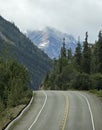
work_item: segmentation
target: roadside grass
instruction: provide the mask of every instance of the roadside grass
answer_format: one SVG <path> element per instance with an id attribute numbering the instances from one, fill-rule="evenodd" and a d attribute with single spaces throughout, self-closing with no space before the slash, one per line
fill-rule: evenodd
<path id="1" fill-rule="evenodd" d="M 19 105 L 19 106 L 11 108 L 8 108 L 3 111 L 0 115 L 0 130 L 2 130 L 4 127 L 5 126 L 15 117 L 16 117 L 21 110 L 26 106 L 24 105 Z"/>
<path id="2" fill-rule="evenodd" d="M 92 90 L 88 91 L 90 92 L 97 95 L 97 96 L 101 97 L 102 100 L 102 90 L 99 90 L 99 91 L 95 89 L 96 90 Z"/>
<path id="3" fill-rule="evenodd" d="M 4 109 L 4 111 L 0 113 L 0 130 L 3 130 L 6 125 L 10 122 L 18 115 L 19 115 L 19 114 L 26 106 L 29 102 L 29 99 L 24 99 L 23 102 L 24 103 L 15 107 L 9 108 Z M 35 97 L 35 95 L 37 94 L 33 93 L 34 99 Z M 30 109 L 29 107 L 28 111 Z M 25 113 L 24 112 L 24 114 L 25 114 Z"/>

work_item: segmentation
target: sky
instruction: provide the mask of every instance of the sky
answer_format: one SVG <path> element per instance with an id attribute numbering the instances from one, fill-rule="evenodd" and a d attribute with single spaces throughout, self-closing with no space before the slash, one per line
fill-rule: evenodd
<path id="1" fill-rule="evenodd" d="M 60 31 L 70 34 L 71 34 L 77 39 L 78 36 L 80 36 L 83 41 L 85 37 L 85 32 L 88 31 L 89 37 L 89 42 L 94 42 L 98 37 L 98 33 L 102 28 L 102 0 L 0 0 L 0 15 L 6 19 L 10 21 L 15 23 L 20 29 L 21 31 L 25 33 L 28 30 L 32 30 L 30 31 L 37 30 L 41 30 L 47 26 L 56 28 L 57 29 Z"/>

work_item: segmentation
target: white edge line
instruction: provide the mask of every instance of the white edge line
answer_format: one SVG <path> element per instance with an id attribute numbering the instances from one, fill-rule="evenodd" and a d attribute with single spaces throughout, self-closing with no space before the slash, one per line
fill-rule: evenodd
<path id="1" fill-rule="evenodd" d="M 95 126 L 93 116 L 90 104 L 87 98 L 87 97 L 82 94 L 79 94 L 84 97 L 88 105 L 90 114 L 91 115 L 91 119 L 93 130 L 95 130 Z"/>
<path id="2" fill-rule="evenodd" d="M 41 109 L 36 117 L 34 121 L 28 129 L 28 130 L 32 130 L 31 129 L 33 126 L 37 121 L 40 115 L 44 108 L 46 104 L 47 99 L 47 95 L 43 90 L 43 92 L 45 96 L 45 97 L 44 103 Z"/>
<path id="3" fill-rule="evenodd" d="M 9 130 L 12 125 L 18 120 L 19 120 L 26 110 L 29 109 L 29 108 L 31 105 L 33 101 L 34 98 L 33 95 L 29 103 L 20 114 L 20 115 L 17 116 L 14 120 L 10 122 L 4 130 Z M 34 95 L 34 90 L 33 93 Z"/>

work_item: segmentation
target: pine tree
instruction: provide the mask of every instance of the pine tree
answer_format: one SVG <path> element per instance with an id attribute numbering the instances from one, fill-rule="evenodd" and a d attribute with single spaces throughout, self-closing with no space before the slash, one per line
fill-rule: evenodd
<path id="1" fill-rule="evenodd" d="M 72 52 L 71 48 L 69 49 L 68 50 L 68 63 L 71 63 L 72 61 Z"/>
<path id="2" fill-rule="evenodd" d="M 62 57 L 66 58 L 66 53 L 65 42 L 65 38 L 63 38 L 63 46 L 61 48 L 61 58 L 64 58 Z"/>
<path id="3" fill-rule="evenodd" d="M 97 73 L 98 71 L 98 46 L 96 41 L 95 43 L 91 49 L 92 52 L 91 57 L 91 73 Z"/>
<path id="4" fill-rule="evenodd" d="M 62 73 L 62 69 L 63 65 L 62 62 L 62 58 L 59 58 L 59 73 Z"/>
<path id="5" fill-rule="evenodd" d="M 79 38 L 78 41 L 78 42 L 75 53 L 75 63 L 77 67 L 77 68 L 81 69 L 82 57 L 82 51 L 80 50 L 82 50 Z"/>
<path id="6" fill-rule="evenodd" d="M 90 70 L 91 66 L 90 68 L 91 60 L 91 52 L 90 48 L 88 44 L 88 32 L 86 32 L 86 35 L 84 43 L 83 54 L 82 64 L 82 68 L 83 72 L 88 73 L 90 73 Z"/>
<path id="7" fill-rule="evenodd" d="M 63 46 L 61 48 L 59 62 L 59 73 L 61 73 L 64 66 L 66 66 L 68 62 L 66 54 L 65 42 L 65 38 L 63 38 Z"/>
<path id="8" fill-rule="evenodd" d="M 102 73 L 102 31 L 100 31 L 99 34 L 99 38 L 97 44 L 97 50 L 98 64 L 98 72 Z"/>

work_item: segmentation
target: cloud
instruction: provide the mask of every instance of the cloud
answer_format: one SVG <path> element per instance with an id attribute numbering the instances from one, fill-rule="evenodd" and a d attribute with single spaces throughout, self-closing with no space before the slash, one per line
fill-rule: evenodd
<path id="1" fill-rule="evenodd" d="M 79 34 L 82 38 L 83 40 L 85 31 L 89 31 L 90 39 L 88 40 L 93 41 L 97 38 L 98 32 L 101 28 L 102 24 L 102 16 L 101 18 L 102 10 L 102 1 L 100 0 L 55 0 L 0 0 L 0 14 L 7 19 L 11 21 L 15 22 L 16 25 L 23 31 L 29 30 L 40 29 L 44 28 L 46 26 L 51 26 L 56 28 L 60 30 L 60 31 L 67 32 L 67 33 L 75 35 L 76 38 Z"/>

